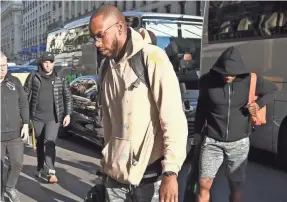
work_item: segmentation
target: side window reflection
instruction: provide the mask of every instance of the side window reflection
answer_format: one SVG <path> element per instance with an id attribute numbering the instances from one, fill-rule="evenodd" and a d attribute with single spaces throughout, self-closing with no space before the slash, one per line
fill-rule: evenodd
<path id="1" fill-rule="evenodd" d="M 98 87 L 96 81 L 93 79 L 87 78 L 89 79 L 83 78 L 85 79 L 79 79 L 72 82 L 70 86 L 71 88 L 71 93 L 74 95 L 82 97 L 88 99 L 92 101 L 94 100 L 96 95 L 98 91 Z"/>

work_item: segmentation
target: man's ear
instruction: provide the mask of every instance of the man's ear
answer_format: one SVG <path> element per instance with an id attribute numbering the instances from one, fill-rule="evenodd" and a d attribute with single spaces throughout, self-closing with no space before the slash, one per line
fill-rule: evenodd
<path id="1" fill-rule="evenodd" d="M 122 21 L 119 21 L 117 27 L 118 25 L 118 30 L 120 35 L 123 33 L 124 25 Z"/>

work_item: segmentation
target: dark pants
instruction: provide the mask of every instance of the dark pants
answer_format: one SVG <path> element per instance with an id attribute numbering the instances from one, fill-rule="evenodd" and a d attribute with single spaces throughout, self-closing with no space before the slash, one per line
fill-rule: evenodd
<path id="1" fill-rule="evenodd" d="M 15 139 L 1 142 L 1 194 L 3 194 L 3 191 L 5 187 L 14 188 L 16 184 L 22 168 L 23 164 L 23 160 L 24 146 L 23 142 L 21 138 L 17 138 Z M 6 154 L 9 160 L 9 166 L 7 176 L 7 180 L 6 185 L 4 185 L 3 174 L 4 164 L 5 160 L 5 156 Z"/>
<path id="2" fill-rule="evenodd" d="M 38 160 L 37 170 L 44 169 L 44 163 L 46 167 L 47 165 L 47 169 L 55 170 L 54 165 L 55 164 L 56 148 L 55 150 L 56 145 L 55 143 L 57 136 L 59 128 L 59 124 L 54 121 L 48 122 L 46 123 L 38 121 L 35 121 L 34 124 L 35 135 L 37 140 L 37 145 L 36 143 L 37 149 L 37 162 Z"/>
<path id="3" fill-rule="evenodd" d="M 178 187 L 179 197 L 178 201 L 180 202 L 184 202 L 185 195 L 186 189 L 188 185 L 187 186 L 187 181 L 189 177 L 189 175 L 191 171 L 191 162 L 187 161 L 185 161 L 178 175 Z"/>

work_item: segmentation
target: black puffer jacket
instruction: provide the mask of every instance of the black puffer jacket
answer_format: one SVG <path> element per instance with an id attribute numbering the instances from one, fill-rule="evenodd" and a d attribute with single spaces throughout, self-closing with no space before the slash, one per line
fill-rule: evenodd
<path id="1" fill-rule="evenodd" d="M 54 84 L 53 88 L 54 100 L 55 105 L 57 122 L 61 122 L 65 115 L 71 115 L 72 111 L 72 99 L 70 90 L 69 85 L 67 80 L 58 75 L 56 71 L 55 72 L 55 77 Z M 31 120 L 34 120 L 34 117 L 36 109 L 39 93 L 41 85 L 42 78 L 39 72 L 39 71 L 35 72 L 32 72 L 27 78 L 24 86 L 24 90 L 26 91 L 28 98 L 29 101 L 30 117 Z"/>

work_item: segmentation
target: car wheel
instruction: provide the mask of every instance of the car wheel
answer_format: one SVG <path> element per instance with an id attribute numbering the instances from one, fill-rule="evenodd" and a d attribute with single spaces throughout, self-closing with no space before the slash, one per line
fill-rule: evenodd
<path id="1" fill-rule="evenodd" d="M 277 165 L 282 169 L 287 170 L 287 119 L 285 118 L 281 125 L 279 130 L 278 147 L 278 152 L 276 160 L 277 160 Z"/>
<path id="2" fill-rule="evenodd" d="M 71 134 L 68 129 L 70 128 L 66 127 L 60 126 L 58 133 L 58 137 L 61 139 L 67 138 L 71 136 Z"/>

